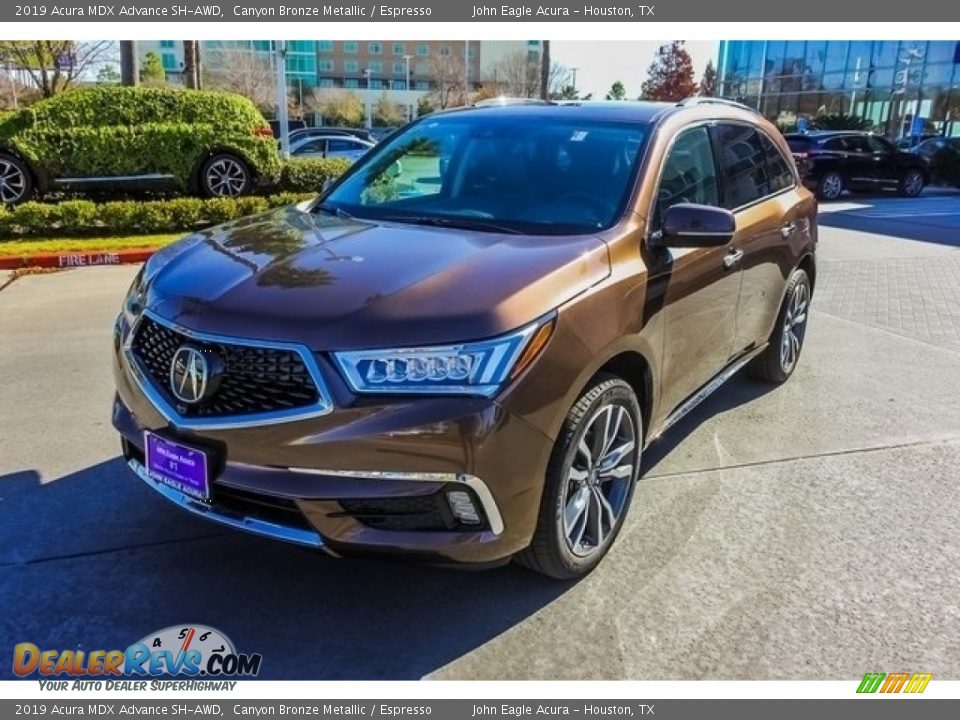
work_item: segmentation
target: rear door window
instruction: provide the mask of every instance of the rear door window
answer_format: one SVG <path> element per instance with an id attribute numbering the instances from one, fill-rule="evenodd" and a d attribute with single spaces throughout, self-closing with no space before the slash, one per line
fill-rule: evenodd
<path id="1" fill-rule="evenodd" d="M 723 189 L 723 205 L 729 209 L 735 209 L 752 203 L 770 194 L 770 185 L 767 178 L 766 165 L 766 155 L 758 131 L 754 128 L 746 125 L 732 124 L 721 124 L 715 127 L 715 134 L 720 166 L 721 185 Z"/>
<path id="2" fill-rule="evenodd" d="M 766 172 L 771 191 L 774 192 L 794 186 L 794 176 L 790 165 L 777 146 L 769 137 L 761 133 L 760 138 L 766 158 Z"/>

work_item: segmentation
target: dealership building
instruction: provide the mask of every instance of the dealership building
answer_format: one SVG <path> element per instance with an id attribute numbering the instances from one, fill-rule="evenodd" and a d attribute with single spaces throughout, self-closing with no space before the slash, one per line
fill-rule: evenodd
<path id="1" fill-rule="evenodd" d="M 960 136 L 960 41 L 722 41 L 719 48 L 718 69 L 718 94 L 752 106 L 785 129 L 793 129 L 801 117 L 811 120 L 818 116 L 844 113 L 868 120 L 875 131 L 894 137 L 910 135 L 914 116 L 924 119 L 924 131 Z"/>

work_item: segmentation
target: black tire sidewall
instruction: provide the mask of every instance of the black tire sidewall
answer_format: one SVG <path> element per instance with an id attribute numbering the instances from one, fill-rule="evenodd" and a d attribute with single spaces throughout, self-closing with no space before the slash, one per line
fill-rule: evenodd
<path id="1" fill-rule="evenodd" d="M 630 506 L 639 474 L 643 432 L 642 417 L 638 400 L 633 390 L 625 381 L 617 379 L 601 381 L 590 386 L 581 397 L 586 396 L 599 385 L 609 383 L 610 387 L 606 389 L 588 405 L 572 434 L 564 433 L 565 439 L 557 444 L 548 471 L 547 481 L 549 489 L 547 500 L 551 509 L 551 538 L 557 558 L 572 577 L 585 574 L 598 564 L 609 550 L 621 530 Z M 577 445 L 587 429 L 589 421 L 600 407 L 610 403 L 622 406 L 630 413 L 637 437 L 637 443 L 634 475 L 631 479 L 622 510 L 616 524 L 600 550 L 586 557 L 575 556 L 567 543 L 563 527 L 563 514 L 567 477 L 575 455 Z M 565 421 L 566 429 L 576 409 L 576 404 Z"/>
<path id="2" fill-rule="evenodd" d="M 202 164 L 198 184 L 202 195 L 209 198 L 234 198 L 243 196 L 249 193 L 253 185 L 253 177 L 249 166 L 242 158 L 232 153 L 224 152 L 215 154 L 210 157 Z M 238 164 L 243 170 L 245 174 L 245 183 L 243 188 L 237 195 L 229 196 L 218 195 L 212 191 L 207 182 L 207 173 L 209 168 L 215 163 L 223 159 L 228 159 Z"/>

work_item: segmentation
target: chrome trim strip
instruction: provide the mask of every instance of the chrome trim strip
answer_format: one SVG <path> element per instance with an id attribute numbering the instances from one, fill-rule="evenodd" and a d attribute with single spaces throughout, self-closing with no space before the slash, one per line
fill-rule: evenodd
<path id="1" fill-rule="evenodd" d="M 127 465 L 142 481 L 169 501 L 194 514 L 237 529 L 278 540 L 320 549 L 325 549 L 322 538 L 317 532 L 270 522 L 250 516 L 227 514 L 216 507 L 193 498 L 152 478 L 146 468 L 136 460 L 129 459 Z"/>
<path id="2" fill-rule="evenodd" d="M 471 487 L 482 506 L 494 535 L 500 535 L 504 529 L 503 520 L 495 500 L 486 483 L 478 477 L 467 474 L 423 472 L 342 470 L 289 467 L 288 471 L 325 476 L 365 479 L 424 482 L 461 483 Z"/>
<path id="3" fill-rule="evenodd" d="M 59 184 L 80 184 L 110 182 L 152 181 L 168 180 L 172 180 L 175 176 L 171 174 L 144 174 L 140 175 L 114 176 L 79 177 L 55 178 L 53 182 Z"/>
<path id="4" fill-rule="evenodd" d="M 652 441 L 660 437 L 670 428 L 701 403 L 754 358 L 767 348 L 768 342 L 755 349 L 722 371 L 680 405 L 664 422 L 658 431 L 648 439 Z"/>
<path id="5" fill-rule="evenodd" d="M 185 328 L 146 309 L 130 329 L 124 342 L 122 355 L 127 369 L 136 382 L 141 392 L 167 421 L 179 428 L 190 429 L 215 430 L 269 425 L 317 417 L 330 413 L 333 409 L 333 401 L 313 355 L 306 346 L 294 343 L 270 342 L 195 331 Z M 289 410 L 284 410 L 230 417 L 195 418 L 184 418 L 173 408 L 155 387 L 152 380 L 141 367 L 132 350 L 132 343 L 143 316 L 191 339 L 221 344 L 289 350 L 299 354 L 315 384 L 318 395 L 318 402 L 311 406 Z"/>

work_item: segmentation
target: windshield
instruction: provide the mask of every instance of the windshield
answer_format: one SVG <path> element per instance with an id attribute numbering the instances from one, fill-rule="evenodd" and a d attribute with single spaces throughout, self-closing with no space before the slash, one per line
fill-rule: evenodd
<path id="1" fill-rule="evenodd" d="M 649 130 L 647 125 L 533 116 L 485 116 L 479 113 L 426 118 L 376 147 L 346 179 L 325 198 L 320 208 L 347 213 L 360 218 L 467 227 L 483 231 L 509 231 L 533 234 L 570 234 L 590 232 L 612 226 L 622 215 Z"/>

